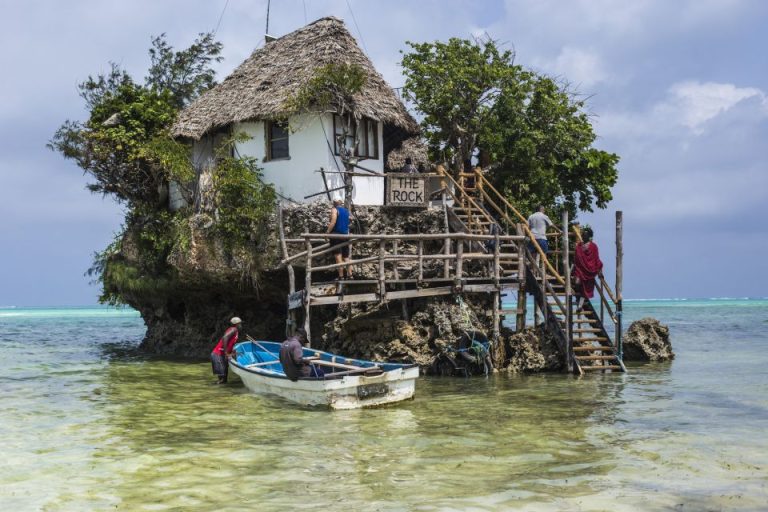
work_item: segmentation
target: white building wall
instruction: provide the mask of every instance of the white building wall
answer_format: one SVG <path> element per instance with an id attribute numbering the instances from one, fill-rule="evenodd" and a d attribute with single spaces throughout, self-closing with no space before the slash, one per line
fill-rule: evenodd
<path id="1" fill-rule="evenodd" d="M 319 193 L 325 190 L 321 173 L 317 172 L 321 167 L 327 171 L 328 189 L 343 187 L 343 178 L 337 171 L 343 168 L 341 160 L 333 154 L 333 119 L 331 114 L 322 115 L 303 115 L 290 118 L 289 123 L 293 131 L 289 136 L 289 158 L 269 161 L 264 161 L 266 154 L 266 144 L 265 123 L 261 121 L 237 123 L 234 127 L 234 133 L 246 132 L 251 138 L 247 141 L 236 145 L 237 155 L 258 158 L 260 166 L 264 169 L 264 180 L 274 185 L 278 194 L 298 202 L 308 202 L 327 199 L 324 193 L 304 200 L 305 196 Z M 384 179 L 380 177 L 353 177 L 353 203 L 361 205 L 382 205 L 384 198 Z M 377 160 L 368 159 L 360 161 L 360 165 L 377 172 L 383 172 L 383 138 L 381 122 L 379 124 L 378 136 L 379 142 L 379 156 Z M 332 193 L 333 198 L 343 198 L 343 190 Z M 201 156 L 206 153 L 200 149 Z"/>

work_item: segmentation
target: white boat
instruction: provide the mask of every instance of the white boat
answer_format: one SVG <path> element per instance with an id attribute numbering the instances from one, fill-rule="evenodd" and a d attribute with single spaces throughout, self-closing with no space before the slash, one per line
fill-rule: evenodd
<path id="1" fill-rule="evenodd" d="M 378 406 L 412 398 L 415 390 L 415 381 L 419 374 L 419 366 L 411 364 L 383 363 L 348 358 L 307 348 L 303 349 L 303 357 L 311 359 L 313 364 L 325 371 L 322 377 L 302 377 L 293 382 L 287 377 L 279 360 L 280 343 L 264 341 L 248 341 L 235 345 L 235 356 L 229 362 L 230 370 L 239 376 L 247 388 L 255 393 L 276 395 L 301 405 L 327 406 L 333 409 L 351 409 Z"/>

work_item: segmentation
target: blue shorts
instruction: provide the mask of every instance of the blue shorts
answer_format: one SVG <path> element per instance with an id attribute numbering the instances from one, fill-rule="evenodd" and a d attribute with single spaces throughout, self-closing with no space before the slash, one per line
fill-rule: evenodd
<path id="1" fill-rule="evenodd" d="M 545 239 L 536 239 L 536 241 L 539 245 L 545 254 L 549 253 L 548 241 Z M 529 249 L 531 253 L 535 255 L 539 253 L 536 249 L 535 245 L 531 242 L 529 244 Z"/>

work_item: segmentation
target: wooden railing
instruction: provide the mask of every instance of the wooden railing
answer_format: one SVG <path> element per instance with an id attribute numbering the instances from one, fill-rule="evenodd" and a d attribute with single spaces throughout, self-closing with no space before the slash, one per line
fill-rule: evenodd
<path id="1" fill-rule="evenodd" d="M 561 275 L 549 260 L 546 254 L 537 242 L 535 237 L 528 226 L 527 218 L 522 215 L 487 179 L 482 172 L 475 170 L 476 187 L 479 191 L 485 202 L 505 220 L 510 225 L 521 223 L 525 234 L 530 238 L 532 247 L 534 248 L 547 267 L 552 276 L 561 284 L 565 283 L 564 279 Z"/>
<path id="2" fill-rule="evenodd" d="M 495 223 L 494 219 L 490 216 L 486 209 L 476 202 L 474 198 L 466 192 L 462 186 L 446 171 L 438 166 L 438 172 L 447 182 L 445 188 L 453 199 L 455 204 L 462 206 L 469 205 L 474 208 L 477 213 L 469 210 L 466 211 L 468 217 L 470 230 L 482 231 L 482 229 L 475 219 L 476 216 L 483 218 L 487 221 L 489 225 Z M 453 188 L 447 185 L 452 184 Z"/>
<path id="3" fill-rule="evenodd" d="M 499 313 L 499 295 L 502 284 L 518 280 L 519 276 L 504 276 L 502 262 L 515 262 L 518 269 L 524 268 L 519 263 L 525 249 L 526 237 L 517 235 L 484 235 L 464 233 L 426 234 L 382 234 L 374 235 L 352 234 L 303 233 L 300 238 L 285 239 L 286 246 L 303 245 L 303 249 L 284 258 L 280 265 L 304 267 L 305 275 L 304 289 L 305 327 L 309 333 L 309 309 L 312 304 L 319 305 L 345 302 L 382 301 L 468 292 L 493 293 L 497 295 L 494 305 L 494 337 L 498 337 Z M 346 291 L 344 297 L 313 297 L 313 287 L 328 282 L 328 274 L 347 267 L 362 271 L 355 279 L 337 282 L 342 286 L 355 283 L 373 285 L 377 291 L 356 294 Z M 355 258 L 341 263 L 328 263 L 327 256 L 343 247 L 348 247 Z M 487 252 L 469 252 L 464 250 L 468 242 L 492 243 L 494 250 Z M 516 245 L 515 252 L 501 252 L 502 245 Z M 411 285 L 412 289 L 393 289 L 393 285 Z M 337 241 L 332 247 L 326 240 Z M 295 288 L 290 290 L 291 296 L 296 292 Z"/>

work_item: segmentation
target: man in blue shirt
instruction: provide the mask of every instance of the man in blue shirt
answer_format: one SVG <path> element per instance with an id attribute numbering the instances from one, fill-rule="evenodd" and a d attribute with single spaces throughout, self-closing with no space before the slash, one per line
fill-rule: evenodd
<path id="1" fill-rule="evenodd" d="M 342 206 L 343 201 L 339 199 L 335 199 L 330 214 L 330 220 L 327 229 L 327 233 L 332 234 L 340 234 L 349 235 L 349 210 Z M 346 245 L 342 247 L 335 248 L 335 247 L 348 241 L 344 239 L 330 239 L 330 244 L 334 251 L 333 251 L 336 263 L 340 264 L 344 261 L 350 262 L 350 246 Z M 338 267 L 339 280 L 345 280 L 345 268 L 348 278 L 352 279 L 352 271 L 351 266 Z"/>

